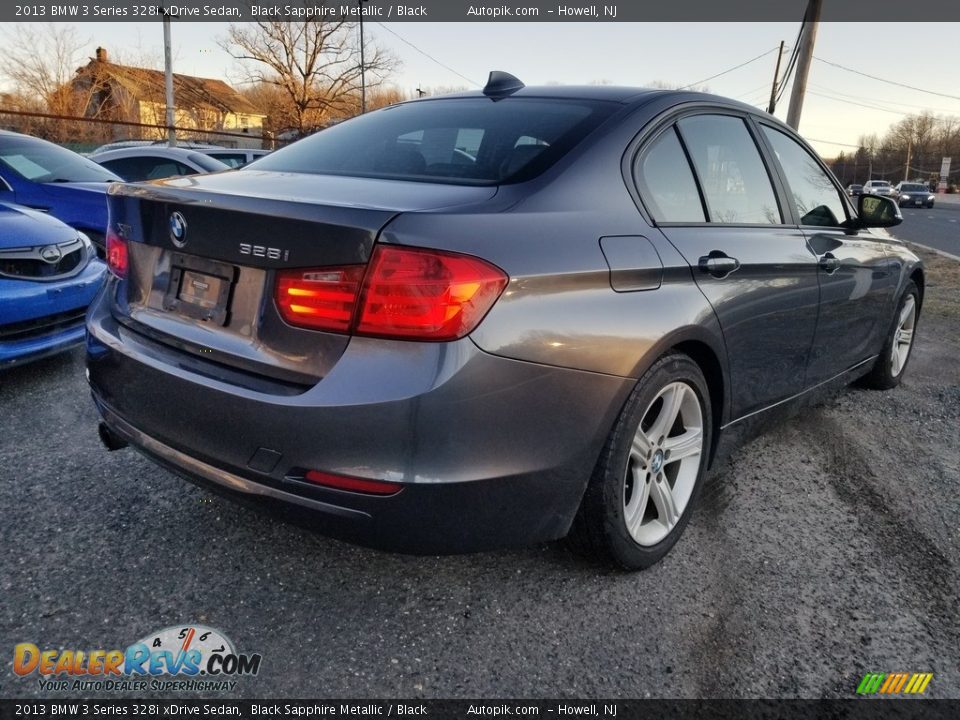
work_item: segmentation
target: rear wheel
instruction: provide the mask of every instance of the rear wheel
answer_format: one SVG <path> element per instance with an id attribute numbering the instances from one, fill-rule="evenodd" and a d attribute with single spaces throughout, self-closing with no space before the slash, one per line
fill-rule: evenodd
<path id="1" fill-rule="evenodd" d="M 712 417 L 708 388 L 700 368 L 687 355 L 671 354 L 662 358 L 641 378 L 626 404 L 605 446 L 587 490 L 572 532 L 572 540 L 578 545 L 627 569 L 644 569 L 658 562 L 676 542 L 687 524 L 705 473 L 712 434 Z"/>
<path id="2" fill-rule="evenodd" d="M 919 312 L 920 296 L 917 285 L 909 280 L 898 305 L 892 328 L 872 370 L 864 379 L 865 386 L 877 389 L 890 389 L 899 385 L 909 360 L 912 349 Z"/>

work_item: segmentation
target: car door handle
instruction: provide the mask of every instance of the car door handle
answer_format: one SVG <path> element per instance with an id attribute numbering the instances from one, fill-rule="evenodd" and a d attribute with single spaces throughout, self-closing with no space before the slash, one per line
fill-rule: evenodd
<path id="1" fill-rule="evenodd" d="M 709 273 L 711 275 L 718 278 L 722 278 L 737 270 L 740 266 L 739 261 L 735 258 L 730 257 L 721 251 L 710 251 L 709 255 L 699 258 L 698 265 L 701 272 Z"/>
<path id="2" fill-rule="evenodd" d="M 828 274 L 832 274 L 841 266 L 841 261 L 832 254 L 833 253 L 828 252 L 819 259 L 819 267 Z"/>
<path id="3" fill-rule="evenodd" d="M 34 205 L 26 204 L 24 206 L 37 211 L 45 213 L 49 213 L 51 207 L 47 206 Z"/>

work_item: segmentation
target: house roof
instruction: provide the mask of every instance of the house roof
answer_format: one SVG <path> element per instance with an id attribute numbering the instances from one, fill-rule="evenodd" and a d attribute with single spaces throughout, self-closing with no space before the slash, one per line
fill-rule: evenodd
<path id="1" fill-rule="evenodd" d="M 180 108 L 208 109 L 217 111 L 261 115 L 265 114 L 223 80 L 182 75 L 174 73 L 173 77 L 175 104 Z M 165 76 L 163 71 L 122 65 L 93 58 L 88 64 L 77 71 L 78 76 L 89 76 L 97 85 L 112 82 L 121 86 L 137 100 L 161 103 L 165 103 Z"/>

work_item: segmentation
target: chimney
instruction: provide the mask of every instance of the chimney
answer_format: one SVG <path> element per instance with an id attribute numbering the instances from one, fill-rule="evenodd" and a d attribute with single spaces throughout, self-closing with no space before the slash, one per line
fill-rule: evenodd
<path id="1" fill-rule="evenodd" d="M 106 49 L 102 47 L 97 47 L 95 52 L 97 61 L 105 63 L 107 62 L 108 54 Z"/>

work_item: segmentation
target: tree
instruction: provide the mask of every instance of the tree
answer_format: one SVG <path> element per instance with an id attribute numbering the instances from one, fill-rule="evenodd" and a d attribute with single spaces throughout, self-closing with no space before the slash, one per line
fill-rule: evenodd
<path id="1" fill-rule="evenodd" d="M 13 87 L 13 95 L 23 99 L 30 99 L 31 110 L 60 115 L 71 115 L 76 113 L 86 98 L 79 98 L 68 85 L 76 70 L 85 60 L 83 51 L 89 40 L 78 37 L 73 26 L 50 23 L 39 25 L 20 23 L 15 30 L 8 29 L 3 32 L 4 61 L 0 66 L 0 75 Z"/>
<path id="2" fill-rule="evenodd" d="M 278 89 L 284 104 L 283 112 L 289 113 L 292 125 L 300 134 L 321 126 L 331 119 L 355 114 L 359 109 L 359 95 L 361 75 L 359 40 L 356 23 L 342 20 L 323 20 L 311 18 L 300 22 L 278 21 L 248 22 L 230 25 L 227 36 L 219 45 L 241 64 L 246 82 L 256 85 L 269 85 Z M 364 49 L 364 65 L 367 88 L 377 88 L 398 65 L 398 61 L 390 54 L 368 41 Z"/>

